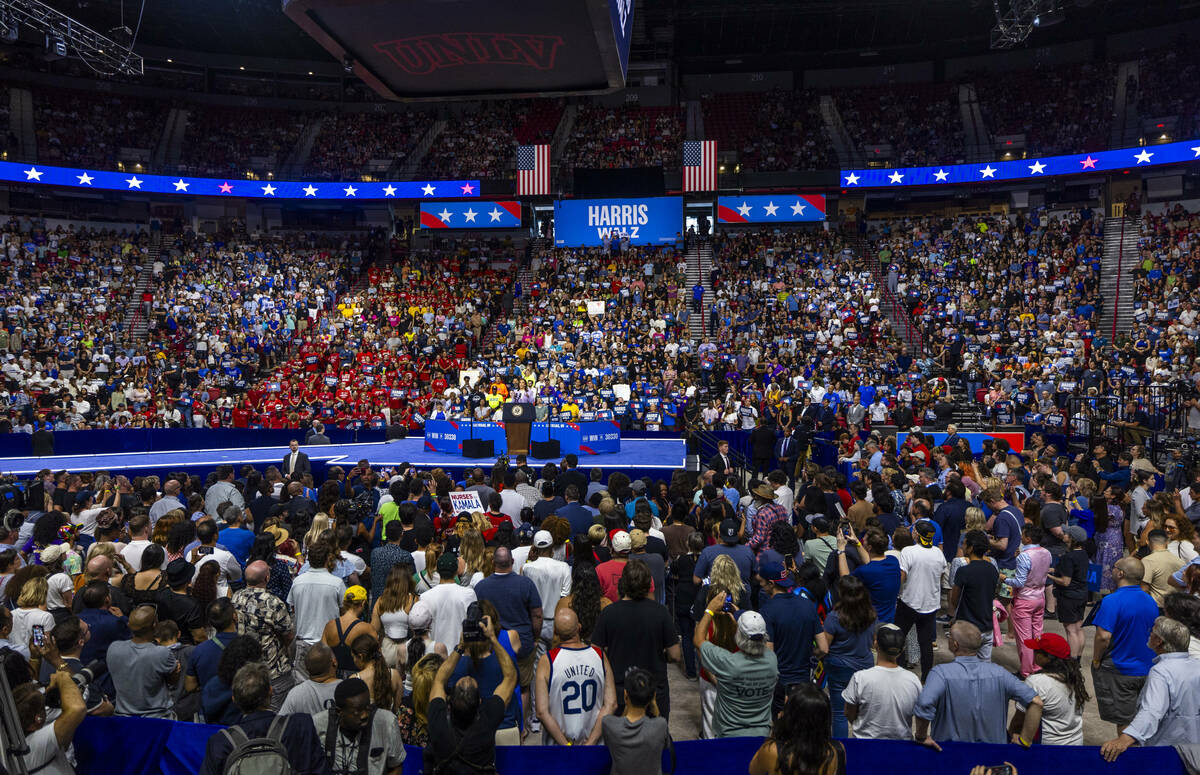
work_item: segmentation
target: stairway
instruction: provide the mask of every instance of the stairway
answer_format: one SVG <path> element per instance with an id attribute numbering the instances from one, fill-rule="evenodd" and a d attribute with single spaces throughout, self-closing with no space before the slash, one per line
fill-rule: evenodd
<path id="1" fill-rule="evenodd" d="M 860 168 L 865 166 L 865 157 L 861 150 L 853 140 L 843 122 L 839 112 L 831 95 L 822 95 L 819 104 L 820 112 L 828 134 L 832 141 L 839 162 L 843 168 Z"/>
<path id="2" fill-rule="evenodd" d="M 32 162 L 37 161 L 37 147 L 32 95 L 28 88 L 10 87 L 10 129 L 18 141 L 18 146 L 15 152 L 15 158 L 10 157 L 8 161 L 21 161 Z"/>
<path id="3" fill-rule="evenodd" d="M 325 118 L 321 116 L 317 116 L 311 121 L 307 123 L 299 139 L 284 161 L 279 175 L 284 179 L 297 179 L 303 177 L 304 169 L 311 155 L 315 142 L 323 127 Z"/>
<path id="4" fill-rule="evenodd" d="M 161 229 L 152 229 L 150 246 L 140 271 L 138 273 L 137 280 L 133 293 L 126 303 L 124 327 L 126 342 L 132 346 L 146 342 L 149 327 L 149 320 L 143 309 L 142 296 L 154 284 L 153 266 L 161 254 L 163 242 L 163 235 Z"/>
<path id="5" fill-rule="evenodd" d="M 1137 145 L 1142 133 L 1138 103 L 1138 88 L 1134 88 L 1131 93 L 1127 86 L 1131 77 L 1136 85 L 1139 79 L 1139 64 L 1137 60 L 1129 60 L 1121 63 L 1117 69 L 1113 108 L 1113 118 L 1110 139 L 1110 148 L 1123 148 Z"/>
<path id="6" fill-rule="evenodd" d="M 859 235 L 851 239 L 856 254 L 876 278 L 879 295 L 880 307 L 891 323 L 893 332 L 906 343 L 910 356 L 921 357 L 926 352 L 922 332 L 913 322 L 902 302 L 887 286 L 887 272 L 881 267 L 875 249 L 864 236 Z"/>
<path id="7" fill-rule="evenodd" d="M 168 120 L 168 126 L 171 132 L 168 138 L 165 135 L 162 150 L 164 166 L 171 169 L 177 169 L 181 163 L 183 146 L 190 118 L 190 110 L 177 108 L 172 110 Z"/>
<path id="8" fill-rule="evenodd" d="M 690 306 L 692 297 L 692 289 L 698 282 L 705 287 L 700 314 L 693 311 L 688 320 L 689 335 L 695 341 L 702 341 L 708 338 L 706 329 L 715 295 L 709 281 L 714 264 L 711 241 L 696 239 L 688 249 L 686 255 L 686 272 L 687 286 L 685 290 L 685 296 Z"/>
<path id="9" fill-rule="evenodd" d="M 396 176 L 396 180 L 411 180 L 415 178 L 423 160 L 437 137 L 447 127 L 447 121 L 443 119 L 437 119 L 430 126 L 414 147 L 410 153 L 399 167 Z"/>
<path id="10" fill-rule="evenodd" d="M 966 159 L 970 162 L 979 162 L 991 160 L 994 156 L 986 126 L 983 118 L 974 84 L 959 84 L 959 97 L 960 115 L 964 128 Z"/>
<path id="11" fill-rule="evenodd" d="M 1098 327 L 1098 335 L 1112 338 L 1117 334 L 1130 332 L 1133 318 L 1133 268 L 1139 256 L 1138 245 L 1140 234 L 1140 222 L 1134 218 L 1108 218 L 1104 225 L 1104 250 L 1102 259 L 1100 288 L 1103 301 L 1103 306 Z"/>

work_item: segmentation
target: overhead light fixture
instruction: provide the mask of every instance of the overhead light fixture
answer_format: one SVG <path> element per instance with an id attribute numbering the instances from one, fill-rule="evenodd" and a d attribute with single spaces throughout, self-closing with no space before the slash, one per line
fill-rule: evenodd
<path id="1" fill-rule="evenodd" d="M 1055 25 L 1065 21 L 1065 13 L 1060 7 L 1052 6 L 1052 7 L 1034 17 L 1033 24 L 1036 27 L 1041 28 Z"/>

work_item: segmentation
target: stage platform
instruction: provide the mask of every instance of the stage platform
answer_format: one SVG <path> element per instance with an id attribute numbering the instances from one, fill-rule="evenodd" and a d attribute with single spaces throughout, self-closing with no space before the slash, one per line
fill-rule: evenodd
<path id="1" fill-rule="evenodd" d="M 0 458 L 0 473 L 26 478 L 40 470 L 97 471 L 142 474 L 184 470 L 190 473 L 206 472 L 223 463 L 234 465 L 252 464 L 261 469 L 271 464 L 280 464 L 287 451 L 286 447 L 248 447 L 226 449 Z M 303 446 L 302 450 L 308 454 L 318 482 L 327 466 L 336 465 L 351 468 L 361 459 L 368 459 L 375 468 L 388 467 L 407 462 L 425 469 L 440 467 L 456 471 L 468 468 L 492 466 L 495 458 L 472 460 L 427 449 L 423 437 L 411 438 L 378 443 Z M 607 472 L 618 471 L 669 479 L 669 471 L 684 467 L 686 443 L 683 439 L 622 439 L 620 452 L 595 455 L 579 455 L 579 465 L 583 471 L 597 466 Z M 541 460 L 530 457 L 528 463 L 536 468 L 548 462 L 559 463 L 561 459 Z"/>

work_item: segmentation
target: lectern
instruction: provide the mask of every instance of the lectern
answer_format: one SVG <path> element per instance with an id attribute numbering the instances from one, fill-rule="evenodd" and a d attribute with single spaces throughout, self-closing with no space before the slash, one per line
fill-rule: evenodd
<path id="1" fill-rule="evenodd" d="M 508 455 L 525 455 L 529 453 L 532 425 L 535 414 L 534 403 L 507 403 L 503 405 L 502 417 L 505 428 Z"/>

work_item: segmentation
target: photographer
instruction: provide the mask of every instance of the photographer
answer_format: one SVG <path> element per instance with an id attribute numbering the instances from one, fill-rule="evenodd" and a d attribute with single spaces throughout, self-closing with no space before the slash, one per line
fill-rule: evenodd
<path id="1" fill-rule="evenodd" d="M 67 749 L 71 746 L 75 732 L 87 715 L 86 704 L 79 688 L 72 676 L 72 669 L 59 653 L 54 640 L 47 638 L 42 648 L 31 642 L 30 650 L 36 659 L 55 668 L 49 678 L 47 694 L 57 693 L 60 712 L 52 724 L 46 724 L 46 697 L 37 683 L 31 682 L 14 687 L 13 698 L 29 751 L 23 758 L 27 771 L 59 775 L 72 775 L 75 769 L 66 756 Z"/>
<path id="2" fill-rule="evenodd" d="M 484 615 L 479 624 L 500 664 L 503 679 L 489 698 L 482 700 L 477 682 L 471 677 L 462 678 L 454 685 L 449 700 L 446 694 L 446 684 L 467 647 L 465 637 L 444 662 L 435 676 L 428 709 L 429 744 L 424 750 L 426 770 L 441 775 L 470 775 L 495 769 L 495 735 L 517 682 L 517 672 L 514 662 L 497 638 L 494 622 Z"/>
<path id="3" fill-rule="evenodd" d="M 81 651 L 90 639 L 89 625 L 78 617 L 71 616 L 58 623 L 47 639 L 52 640 L 66 669 L 83 694 L 88 714 L 107 716 L 113 714 L 114 706 L 106 698 L 98 686 L 97 678 L 103 677 L 106 671 L 102 660 L 96 660 L 86 666 L 81 659 Z M 42 659 L 37 680 L 45 686 L 49 686 L 56 668 L 48 660 Z M 60 706 L 58 693 L 47 691 L 47 704 L 52 707 Z"/>
<path id="4" fill-rule="evenodd" d="M 500 618 L 493 604 L 488 601 L 479 601 L 468 607 L 467 614 L 463 624 L 463 640 L 466 659 L 460 661 L 453 671 L 448 684 L 452 689 L 457 682 L 465 678 L 474 679 L 482 696 L 491 693 L 503 682 L 503 674 L 498 655 L 482 630 L 481 623 L 484 619 L 498 623 Z M 521 735 L 519 724 L 523 709 L 521 687 L 514 690 L 514 698 L 506 703 L 505 713 L 496 732 L 496 744 L 501 745 L 521 745 Z M 504 630 L 497 631 L 497 639 L 510 658 L 516 661 L 520 645 L 519 635 L 515 629 Z"/>

